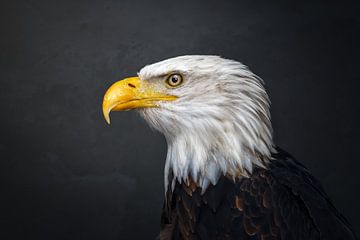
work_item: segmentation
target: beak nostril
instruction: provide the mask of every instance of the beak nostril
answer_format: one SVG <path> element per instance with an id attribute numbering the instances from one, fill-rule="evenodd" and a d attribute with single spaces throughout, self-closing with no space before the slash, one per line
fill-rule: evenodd
<path id="1" fill-rule="evenodd" d="M 128 83 L 128 86 L 134 88 L 136 88 L 135 85 L 134 85 L 130 83 Z"/>

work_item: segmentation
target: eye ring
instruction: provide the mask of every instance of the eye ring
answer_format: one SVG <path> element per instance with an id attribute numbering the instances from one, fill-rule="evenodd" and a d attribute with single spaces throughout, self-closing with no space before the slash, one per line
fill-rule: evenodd
<path id="1" fill-rule="evenodd" d="M 168 87 L 173 88 L 177 87 L 182 84 L 183 80 L 183 78 L 180 74 L 176 73 L 169 75 L 166 80 L 165 83 L 166 83 Z"/>

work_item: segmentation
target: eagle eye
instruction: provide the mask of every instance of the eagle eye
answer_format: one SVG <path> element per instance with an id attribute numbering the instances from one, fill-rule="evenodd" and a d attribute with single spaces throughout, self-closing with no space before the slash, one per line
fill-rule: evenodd
<path id="1" fill-rule="evenodd" d="M 183 81 L 183 79 L 181 75 L 176 73 L 177 74 L 172 74 L 166 79 L 166 83 L 168 87 L 173 88 L 179 86 Z"/>

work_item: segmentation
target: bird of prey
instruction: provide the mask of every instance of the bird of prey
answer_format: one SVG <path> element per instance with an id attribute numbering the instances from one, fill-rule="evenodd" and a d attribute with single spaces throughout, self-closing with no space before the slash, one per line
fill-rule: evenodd
<path id="1" fill-rule="evenodd" d="M 273 139 L 269 108 L 270 102 L 261 79 L 240 62 L 215 56 L 201 55 L 188 55 L 168 59 L 142 68 L 136 77 L 127 78 L 113 84 L 106 92 L 103 101 L 103 113 L 106 120 L 110 124 L 109 115 L 111 111 L 137 109 L 142 117 L 154 128 L 161 132 L 166 138 L 168 149 L 164 171 L 165 200 L 161 218 L 160 240 L 206 240 L 241 239 L 261 240 L 280 239 L 284 240 L 357 239 L 346 219 L 338 212 L 318 181 L 311 174 L 308 169 L 286 152 L 275 145 Z"/>

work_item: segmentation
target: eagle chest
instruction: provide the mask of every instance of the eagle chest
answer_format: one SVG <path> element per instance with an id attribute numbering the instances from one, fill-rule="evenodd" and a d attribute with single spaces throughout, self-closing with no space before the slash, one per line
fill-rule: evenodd
<path id="1" fill-rule="evenodd" d="M 276 225 L 270 196 L 266 189 L 267 182 L 259 173 L 251 178 L 245 178 L 234 181 L 224 176 L 220 178 L 216 185 L 210 185 L 203 195 L 200 188 L 192 181 L 185 183 L 180 183 L 176 182 L 174 190 L 168 189 L 166 201 L 162 218 L 163 231 L 170 231 L 168 238 L 163 239 L 267 239 L 280 239 L 279 227 Z"/>

